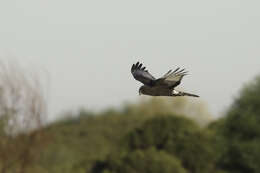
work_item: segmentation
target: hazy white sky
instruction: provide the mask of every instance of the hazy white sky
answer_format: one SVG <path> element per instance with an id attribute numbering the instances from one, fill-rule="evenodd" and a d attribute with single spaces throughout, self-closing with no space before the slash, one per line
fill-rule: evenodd
<path id="1" fill-rule="evenodd" d="M 259 49 L 260 43 L 260 1 L 224 0 L 212 1 L 204 0 L 160 1 L 142 0 L 121 1 L 53 0 L 1 0 L 0 5 L 0 58 L 14 57 L 23 63 L 41 70 L 47 70 L 50 77 L 50 112 L 53 119 L 60 111 L 74 109 L 83 106 L 89 109 L 96 109 L 119 105 L 126 101 L 134 101 L 138 99 L 138 89 L 141 84 L 134 80 L 130 73 L 131 64 L 138 60 L 142 61 L 153 74 L 158 77 L 170 69 L 179 66 L 184 67 L 192 74 L 184 78 L 182 85 L 185 90 L 201 95 L 201 99 L 207 101 L 210 109 L 216 116 L 227 107 L 243 84 L 251 79 L 260 72 L 260 53 Z"/>

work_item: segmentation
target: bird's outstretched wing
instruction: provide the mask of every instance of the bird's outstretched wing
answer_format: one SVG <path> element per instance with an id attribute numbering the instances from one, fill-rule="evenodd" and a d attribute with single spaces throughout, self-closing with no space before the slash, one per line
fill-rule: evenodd
<path id="1" fill-rule="evenodd" d="M 146 85 L 151 86 L 153 86 L 156 80 L 156 78 L 151 75 L 148 71 L 147 69 L 146 71 L 146 67 L 142 67 L 142 63 L 137 62 L 137 63 L 132 65 L 131 72 L 134 78 L 139 81 Z"/>
<path id="2" fill-rule="evenodd" d="M 187 75 L 188 72 L 183 69 L 178 68 L 174 70 L 175 71 L 170 70 L 162 77 L 156 80 L 156 85 L 160 85 L 166 87 L 173 88 L 177 86 L 181 83 L 182 78 L 186 75 Z"/>

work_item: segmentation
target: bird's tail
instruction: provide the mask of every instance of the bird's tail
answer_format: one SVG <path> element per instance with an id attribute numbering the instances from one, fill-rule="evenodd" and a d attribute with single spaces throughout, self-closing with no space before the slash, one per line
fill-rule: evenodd
<path id="1" fill-rule="evenodd" d="M 200 97 L 197 95 L 185 92 L 183 92 L 179 91 L 179 95 L 182 96 L 187 96 L 196 97 Z"/>

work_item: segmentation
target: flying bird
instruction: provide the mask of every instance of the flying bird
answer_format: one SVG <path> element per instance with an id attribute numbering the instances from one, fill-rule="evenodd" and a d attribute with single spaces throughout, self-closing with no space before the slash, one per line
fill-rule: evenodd
<path id="1" fill-rule="evenodd" d="M 188 93 L 180 91 L 175 90 L 175 86 L 176 87 L 181 83 L 182 79 L 188 72 L 184 69 L 176 68 L 174 71 L 170 70 L 164 75 L 160 78 L 157 79 L 150 74 L 143 65 L 142 63 L 136 62 L 138 63 L 132 65 L 131 72 L 134 78 L 144 84 L 139 89 L 139 95 L 144 94 L 142 95 L 159 96 L 185 96 L 200 97 L 197 95 Z"/>

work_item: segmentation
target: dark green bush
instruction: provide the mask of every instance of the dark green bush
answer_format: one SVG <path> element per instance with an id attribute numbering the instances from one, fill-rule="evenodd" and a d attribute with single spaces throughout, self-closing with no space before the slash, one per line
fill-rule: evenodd
<path id="1" fill-rule="evenodd" d="M 236 99 L 228 111 L 226 116 L 218 122 L 214 123 L 213 128 L 216 132 L 218 146 L 218 152 L 222 153 L 218 160 L 217 164 L 219 168 L 223 169 L 229 172 L 244 173 L 250 172 L 251 173 L 260 173 L 260 124 L 260 79 L 258 76 L 254 81 L 243 88 L 240 94 Z"/>
<path id="2" fill-rule="evenodd" d="M 160 172 L 167 173 L 186 173 L 185 169 L 181 166 L 181 162 L 176 158 L 162 151 L 158 151 L 153 148 L 149 148 L 151 149 L 143 150 L 136 150 L 122 156 L 118 158 L 109 158 L 106 163 L 106 167 L 100 172 L 105 173 L 162 173 Z"/>
<path id="3" fill-rule="evenodd" d="M 214 165 L 215 159 L 214 150 L 211 144 L 211 138 L 209 132 L 201 129 L 192 121 L 183 117 L 169 116 L 158 116 L 158 117 L 151 119 L 146 122 L 141 126 L 130 133 L 127 136 L 125 140 L 127 143 L 127 148 L 130 152 L 137 150 L 145 150 L 152 147 L 156 148 L 158 150 L 163 151 L 171 155 L 180 159 L 184 167 L 191 172 L 200 173 L 212 171 Z"/>

